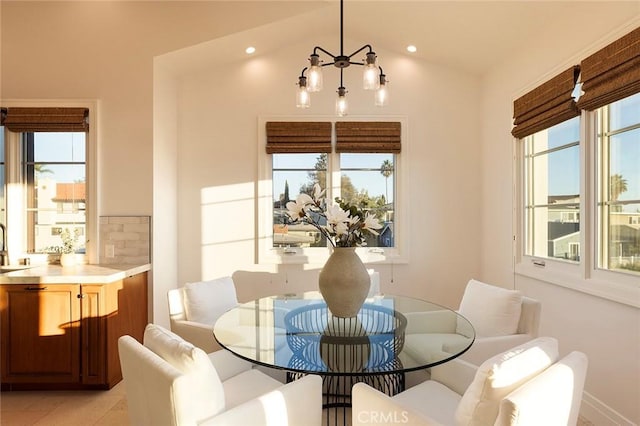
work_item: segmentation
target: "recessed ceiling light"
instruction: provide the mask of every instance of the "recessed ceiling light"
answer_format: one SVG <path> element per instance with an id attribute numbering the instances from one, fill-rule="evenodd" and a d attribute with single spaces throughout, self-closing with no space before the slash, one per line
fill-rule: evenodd
<path id="1" fill-rule="evenodd" d="M 417 51 L 417 47 L 414 45 L 408 45 L 406 48 L 407 51 L 411 53 L 415 53 Z"/>
<path id="2" fill-rule="evenodd" d="M 256 51 L 255 47 L 251 46 L 250 46 L 246 48 L 245 51 L 248 54 L 252 54 Z"/>

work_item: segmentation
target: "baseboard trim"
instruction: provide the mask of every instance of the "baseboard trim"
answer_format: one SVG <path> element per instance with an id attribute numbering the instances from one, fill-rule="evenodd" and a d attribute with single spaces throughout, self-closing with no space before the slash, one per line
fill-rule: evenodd
<path id="1" fill-rule="evenodd" d="M 580 416 L 591 423 L 598 426 L 638 426 L 598 399 L 584 391 L 580 413 Z"/>

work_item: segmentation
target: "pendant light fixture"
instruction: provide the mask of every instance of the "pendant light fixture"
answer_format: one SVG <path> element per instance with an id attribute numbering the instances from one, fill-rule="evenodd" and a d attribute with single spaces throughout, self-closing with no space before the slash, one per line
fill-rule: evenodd
<path id="1" fill-rule="evenodd" d="M 298 108 L 308 108 L 310 104 L 310 93 L 320 91 L 323 87 L 322 67 L 333 65 L 340 69 L 340 84 L 337 90 L 338 97 L 336 101 L 335 111 L 338 116 L 345 116 L 348 112 L 347 90 L 344 86 L 343 79 L 343 70 L 351 65 L 363 66 L 363 90 L 375 91 L 374 102 L 375 106 L 384 106 L 388 103 L 387 84 L 386 77 L 381 67 L 376 64 L 377 57 L 371 46 L 366 44 L 348 56 L 344 54 L 343 17 L 343 0 L 340 0 L 340 55 L 335 55 L 319 46 L 314 47 L 313 52 L 309 58 L 310 65 L 304 68 L 298 78 L 296 104 Z M 366 56 L 361 62 L 353 61 L 352 57 L 367 49 Z M 320 53 L 327 55 L 331 61 L 321 61 Z"/>

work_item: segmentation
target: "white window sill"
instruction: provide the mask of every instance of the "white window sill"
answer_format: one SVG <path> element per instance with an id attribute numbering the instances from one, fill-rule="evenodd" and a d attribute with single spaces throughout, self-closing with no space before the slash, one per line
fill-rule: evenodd
<path id="1" fill-rule="evenodd" d="M 537 266 L 532 262 L 539 259 L 525 257 L 522 262 L 515 265 L 515 275 L 531 278 L 585 293 L 598 297 L 634 307 L 640 308 L 640 278 L 636 275 L 613 271 L 597 270 L 592 271 L 591 277 L 585 277 L 581 272 L 583 267 L 579 264 L 566 264 L 544 258 L 545 266 Z"/>

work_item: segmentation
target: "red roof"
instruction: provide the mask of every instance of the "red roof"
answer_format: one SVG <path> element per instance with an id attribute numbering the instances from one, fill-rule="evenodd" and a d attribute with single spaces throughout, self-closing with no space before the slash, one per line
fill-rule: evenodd
<path id="1" fill-rule="evenodd" d="M 79 182 L 77 183 L 56 183 L 56 194 L 52 201 L 59 202 L 85 201 L 86 196 L 85 189 L 85 182 Z"/>

